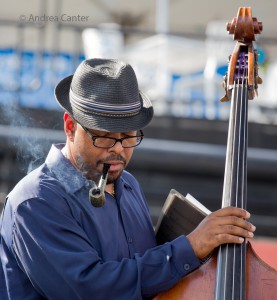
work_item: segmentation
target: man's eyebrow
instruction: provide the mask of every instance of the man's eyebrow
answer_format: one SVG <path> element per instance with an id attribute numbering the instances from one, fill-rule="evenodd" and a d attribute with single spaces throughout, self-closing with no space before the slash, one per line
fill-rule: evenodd
<path id="1" fill-rule="evenodd" d="M 113 132 L 100 132 L 98 133 L 92 130 L 88 129 L 91 134 L 97 136 L 102 136 L 104 137 L 114 134 Z M 128 136 L 133 136 L 137 135 L 138 131 L 134 130 L 135 131 L 121 132 L 120 133 L 120 134 Z"/>
<path id="2" fill-rule="evenodd" d="M 92 130 L 90 130 L 88 131 L 92 134 L 91 135 L 95 136 L 104 137 L 108 136 L 108 135 L 112 133 L 108 132 L 96 132 Z"/>

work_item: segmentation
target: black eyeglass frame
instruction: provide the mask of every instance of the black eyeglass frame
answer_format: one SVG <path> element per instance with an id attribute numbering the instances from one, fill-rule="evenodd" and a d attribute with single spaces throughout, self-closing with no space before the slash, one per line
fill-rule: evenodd
<path id="1" fill-rule="evenodd" d="M 85 127 L 81 125 L 81 126 L 83 129 L 88 135 L 92 140 L 93 141 L 93 145 L 97 148 L 104 149 L 108 149 L 114 147 L 117 142 L 120 142 L 123 148 L 132 148 L 136 147 L 140 144 L 144 137 L 143 131 L 139 129 L 140 135 L 130 136 L 127 135 L 126 137 L 120 138 L 119 139 L 111 137 L 107 137 L 99 136 L 95 135 L 95 136 L 91 134 L 89 130 Z M 102 147 L 95 145 L 95 140 L 96 142 L 97 138 L 102 138 L 109 139 L 114 141 L 114 143 L 112 146 L 106 147 Z M 140 138 L 139 142 L 133 146 L 127 146 L 127 147 L 122 144 L 124 140 L 132 138 Z"/>

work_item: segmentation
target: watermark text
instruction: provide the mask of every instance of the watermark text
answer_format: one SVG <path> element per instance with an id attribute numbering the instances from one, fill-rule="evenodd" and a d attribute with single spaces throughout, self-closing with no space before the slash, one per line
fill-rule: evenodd
<path id="1" fill-rule="evenodd" d="M 79 15 L 71 15 L 67 14 L 55 15 L 44 15 L 46 14 L 40 15 L 31 14 L 27 15 L 20 15 L 19 17 L 19 21 L 22 22 L 42 23 L 45 22 L 65 22 L 72 23 L 77 22 L 84 23 L 89 21 L 89 16 Z"/>

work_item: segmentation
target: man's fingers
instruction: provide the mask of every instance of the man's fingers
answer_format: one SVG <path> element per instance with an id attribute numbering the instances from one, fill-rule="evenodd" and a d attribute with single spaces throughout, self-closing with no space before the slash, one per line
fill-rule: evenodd
<path id="1" fill-rule="evenodd" d="M 238 228 L 242 228 L 251 232 L 254 232 L 256 229 L 256 227 L 251 223 L 240 218 L 233 216 L 229 216 L 231 217 L 222 217 L 220 220 L 220 225 L 218 228 L 223 230 L 228 229 L 228 227 L 229 225 L 230 229 L 229 227 L 230 230 L 234 230 L 234 227 Z"/>
<path id="2" fill-rule="evenodd" d="M 222 245 L 223 244 L 240 244 L 244 242 L 245 238 L 244 238 L 240 236 L 233 235 L 227 234 L 221 234 L 217 236 L 217 240 L 218 246 Z"/>
<path id="3" fill-rule="evenodd" d="M 249 238 L 252 238 L 254 235 L 252 230 L 250 231 L 246 229 L 232 225 L 223 225 L 220 229 L 218 233 L 218 235 L 223 234 L 232 235 Z"/>
<path id="4" fill-rule="evenodd" d="M 245 210 L 240 208 L 230 207 L 225 207 L 208 215 L 191 234 L 188 235 L 188 238 L 194 250 L 197 257 L 201 258 L 208 254 L 216 247 L 223 244 L 241 244 L 247 238 L 251 238 L 254 236 L 253 232 L 255 231 L 256 227 L 252 224 L 246 220 L 250 217 L 250 213 Z"/>
<path id="5" fill-rule="evenodd" d="M 227 207 L 217 210 L 215 213 L 215 215 L 220 217 L 220 216 L 224 217 L 225 216 L 234 216 L 245 219 L 249 219 L 251 216 L 249 212 L 241 208 L 232 207 L 230 206 L 231 207 Z"/>

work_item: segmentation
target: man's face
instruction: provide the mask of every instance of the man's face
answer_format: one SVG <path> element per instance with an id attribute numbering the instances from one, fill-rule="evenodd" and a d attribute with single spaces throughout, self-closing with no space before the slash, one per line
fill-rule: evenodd
<path id="1" fill-rule="evenodd" d="M 69 120 L 70 116 L 69 115 L 66 121 L 65 119 L 65 128 L 70 121 L 72 121 L 74 125 L 74 129 L 72 131 L 72 135 L 68 140 L 68 157 L 75 167 L 82 172 L 85 177 L 92 180 L 97 181 L 102 173 L 104 163 L 110 164 L 110 168 L 107 183 L 111 183 L 115 181 L 126 167 L 132 156 L 134 148 L 123 148 L 120 142 L 117 142 L 113 147 L 106 149 L 98 148 L 93 145 L 93 141 L 81 126 L 72 120 Z M 136 131 L 120 133 L 109 133 L 101 131 L 89 130 L 92 136 L 111 137 L 119 139 L 128 136 L 132 136 L 136 135 Z"/>

